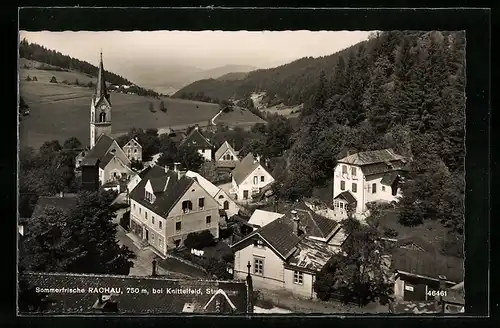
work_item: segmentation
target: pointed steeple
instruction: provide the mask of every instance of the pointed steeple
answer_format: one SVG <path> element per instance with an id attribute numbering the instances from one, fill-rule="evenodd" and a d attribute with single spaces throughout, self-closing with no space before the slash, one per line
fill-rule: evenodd
<path id="1" fill-rule="evenodd" d="M 104 97 L 109 101 L 110 101 L 109 96 L 109 94 L 107 90 L 106 83 L 104 75 L 103 61 L 102 56 L 102 51 L 101 49 L 100 56 L 100 61 L 98 74 L 96 88 L 96 99 L 101 99 L 99 98 Z"/>

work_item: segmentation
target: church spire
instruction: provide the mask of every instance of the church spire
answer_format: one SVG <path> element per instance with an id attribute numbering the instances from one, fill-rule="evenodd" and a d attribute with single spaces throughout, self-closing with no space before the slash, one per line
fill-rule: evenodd
<path id="1" fill-rule="evenodd" d="M 102 50 L 101 48 L 100 56 L 100 60 L 96 89 L 96 98 L 99 99 L 104 96 L 109 102 L 109 96 L 106 85 L 106 81 L 105 81 L 103 64 L 102 55 Z"/>

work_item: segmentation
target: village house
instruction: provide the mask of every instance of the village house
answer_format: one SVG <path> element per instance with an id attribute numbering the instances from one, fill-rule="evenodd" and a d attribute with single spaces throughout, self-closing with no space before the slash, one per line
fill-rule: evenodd
<path id="1" fill-rule="evenodd" d="M 215 157 L 214 158 L 216 162 L 217 169 L 220 171 L 225 171 L 229 172 L 236 167 L 236 166 L 240 161 L 238 157 L 238 152 L 234 150 L 234 149 L 226 140 L 219 148 L 215 153 Z"/>
<path id="2" fill-rule="evenodd" d="M 132 139 L 129 142 L 123 146 L 123 150 L 126 154 L 128 159 L 131 161 L 142 162 L 142 147 L 139 143 L 137 137 Z"/>
<path id="3" fill-rule="evenodd" d="M 87 160 L 94 159 L 99 161 L 99 180 L 101 185 L 106 185 L 111 188 L 129 179 L 134 173 L 131 168 L 131 161 L 123 150 L 111 136 L 112 128 L 112 121 L 111 117 L 112 111 L 112 106 L 104 75 L 104 71 L 102 57 L 102 52 L 101 56 L 95 93 L 92 98 L 90 112 L 91 110 L 90 129 L 90 150 L 85 152 L 85 156 L 81 159 L 77 158 L 77 165 L 80 166 L 83 160 Z M 78 154 L 83 156 L 84 152 Z"/>
<path id="4" fill-rule="evenodd" d="M 179 144 L 179 148 L 185 147 L 189 147 L 197 150 L 199 154 L 203 157 L 205 161 L 212 161 L 213 153 L 213 146 L 209 140 L 203 135 L 198 126 L 195 126 Z"/>
<path id="5" fill-rule="evenodd" d="M 313 288 L 317 273 L 323 268 L 333 255 L 337 253 L 346 238 L 340 226 L 337 222 L 318 215 L 309 209 L 302 203 L 295 203 L 280 207 L 280 213 L 275 213 L 272 217 L 279 217 L 272 220 L 266 219 L 258 222 L 264 224 L 231 246 L 235 253 L 234 272 L 236 278 L 246 275 L 246 266 L 249 261 L 252 265 L 252 276 L 255 289 L 261 288 L 271 290 L 287 290 L 300 297 L 314 299 L 316 295 Z"/>
<path id="6" fill-rule="evenodd" d="M 252 199 L 252 196 L 256 195 L 262 192 L 263 188 L 273 183 L 275 180 L 266 168 L 262 162 L 261 164 L 260 156 L 255 156 L 250 152 L 235 168 L 232 172 L 232 182 L 230 194 L 234 196 L 235 200 L 240 201 L 247 201 Z"/>
<path id="7" fill-rule="evenodd" d="M 75 156 L 75 167 L 76 169 L 80 169 L 81 164 L 83 160 L 86 156 L 90 149 L 91 148 L 87 147 L 83 149 Z"/>
<path id="8" fill-rule="evenodd" d="M 341 210 L 345 209 L 346 205 L 352 206 L 358 215 L 367 211 L 366 203 L 375 202 L 384 202 L 389 203 L 397 200 L 401 193 L 400 187 L 404 178 L 405 166 L 408 161 L 405 157 L 398 155 L 391 149 L 384 149 L 372 151 L 361 152 L 347 156 L 337 161 L 337 164 L 334 170 L 333 187 L 333 200 L 334 208 Z"/>
<path id="9" fill-rule="evenodd" d="M 191 171 L 187 171 L 186 176 L 193 178 L 209 193 L 212 198 L 216 200 L 219 204 L 219 208 L 225 212 L 226 217 L 230 217 L 238 213 L 239 209 L 238 205 L 231 199 L 225 191 L 218 187 L 213 184 L 198 173 Z"/>
<path id="10" fill-rule="evenodd" d="M 176 165 L 173 170 L 157 166 L 153 167 L 146 172 L 139 183 L 130 192 L 130 203 L 131 213 L 130 230 L 140 241 L 142 245 L 151 245 L 160 255 L 165 255 L 168 250 L 182 245 L 188 234 L 208 230 L 214 237 L 218 239 L 219 227 L 219 203 L 193 178 L 187 176 L 182 172 L 178 170 Z"/>
<path id="11" fill-rule="evenodd" d="M 394 296 L 397 301 L 426 301 L 435 300 L 439 293 L 461 282 L 464 277 L 464 263 L 463 259 L 441 255 L 435 247 L 418 236 L 398 240 L 392 253 L 391 260 L 391 267 L 394 273 Z"/>
<path id="12" fill-rule="evenodd" d="M 31 272 L 23 273 L 22 277 L 31 285 L 39 287 L 47 296 L 42 302 L 46 302 L 42 312 L 48 314 L 98 314 L 102 313 L 130 315 L 141 314 L 216 313 L 220 314 L 239 313 L 253 313 L 252 295 L 253 291 L 251 275 L 247 275 L 246 279 L 239 281 L 185 280 L 170 279 L 156 272 L 156 261 L 153 261 L 152 275 L 139 277 L 118 275 L 59 273 L 37 273 Z"/>

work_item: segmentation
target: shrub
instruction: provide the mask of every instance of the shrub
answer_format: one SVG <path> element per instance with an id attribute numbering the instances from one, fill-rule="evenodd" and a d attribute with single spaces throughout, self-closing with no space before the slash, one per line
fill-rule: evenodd
<path id="1" fill-rule="evenodd" d="M 398 232 L 395 230 L 391 228 L 387 228 L 385 229 L 384 230 L 383 235 L 388 238 L 396 238 L 398 236 Z"/>
<path id="2" fill-rule="evenodd" d="M 220 229 L 219 232 L 219 239 L 225 239 L 230 237 L 233 233 L 233 228 L 231 227 L 229 227 L 225 229 Z"/>
<path id="3" fill-rule="evenodd" d="M 50 79 L 50 83 L 58 83 L 55 77 L 56 76 L 52 76 L 51 81 Z"/>
<path id="4" fill-rule="evenodd" d="M 204 231 L 197 233 L 189 233 L 184 242 L 184 246 L 188 249 L 198 249 L 200 250 L 206 247 L 213 246 L 215 243 L 214 237 L 210 232 L 209 230 L 204 230 Z"/>
<path id="5" fill-rule="evenodd" d="M 28 81 L 32 81 L 31 77 L 28 75 L 25 80 Z"/>
<path id="6" fill-rule="evenodd" d="M 38 81 L 36 76 L 35 75 L 32 79 L 32 81 Z"/>
<path id="7" fill-rule="evenodd" d="M 125 230 L 129 230 L 130 224 L 130 211 L 125 212 L 127 213 L 122 214 L 124 215 L 120 218 L 120 224 Z"/>

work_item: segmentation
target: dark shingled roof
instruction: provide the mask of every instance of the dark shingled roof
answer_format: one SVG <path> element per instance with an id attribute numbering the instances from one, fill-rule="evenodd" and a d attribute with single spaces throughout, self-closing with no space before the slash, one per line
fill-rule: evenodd
<path id="1" fill-rule="evenodd" d="M 95 145 L 90 151 L 87 155 L 86 158 L 96 158 L 101 160 L 107 153 L 109 149 L 113 143 L 114 139 L 104 134 L 98 138 L 98 139 Z"/>
<path id="2" fill-rule="evenodd" d="M 108 153 L 100 160 L 99 165 L 100 168 L 104 169 L 115 156 L 115 155 L 111 153 Z"/>
<path id="3" fill-rule="evenodd" d="M 404 157 L 397 154 L 391 149 L 385 149 L 381 150 L 377 150 L 371 151 L 361 152 L 347 156 L 337 161 L 340 163 L 343 163 L 361 166 L 366 165 L 372 164 L 389 162 L 393 161 L 404 160 Z"/>
<path id="4" fill-rule="evenodd" d="M 400 172 L 394 171 L 391 172 L 389 172 L 384 175 L 381 180 L 381 184 L 388 186 L 391 186 L 398 176 Z"/>
<path id="5" fill-rule="evenodd" d="M 265 165 L 262 161 L 255 161 L 253 153 L 248 153 L 235 167 L 231 174 L 238 185 L 242 183 L 260 164 L 269 174 L 269 171 Z"/>
<path id="6" fill-rule="evenodd" d="M 39 197 L 38 201 L 36 205 L 32 214 L 32 217 L 36 217 L 44 215 L 45 208 L 49 207 L 53 207 L 58 208 L 64 211 L 69 211 L 76 208 L 78 198 L 73 195 L 68 195 L 63 197 L 57 197 L 55 196 L 51 197 L 43 196 Z"/>
<path id="7" fill-rule="evenodd" d="M 348 202 L 348 204 L 349 204 L 353 203 L 357 201 L 355 197 L 349 192 L 351 191 L 345 191 L 336 196 L 335 199 L 342 198 Z"/>
<path id="8" fill-rule="evenodd" d="M 401 271 L 428 277 L 437 280 L 439 275 L 444 275 L 448 278 L 445 280 L 457 283 L 463 281 L 464 277 L 464 263 L 463 259 L 454 257 L 441 255 L 432 245 L 424 241 L 418 237 L 411 237 L 398 241 L 392 255 L 391 265 L 394 270 Z M 407 249 L 402 247 L 408 246 Z"/>
<path id="9" fill-rule="evenodd" d="M 278 213 L 284 213 L 285 215 L 254 231 L 244 238 L 242 241 L 256 235 L 260 235 L 264 239 L 284 258 L 287 258 L 296 248 L 301 239 L 306 236 L 322 238 L 327 238 L 337 230 L 338 222 L 321 216 L 315 213 L 302 203 L 295 203 L 293 204 L 282 205 Z M 297 210 L 297 215 L 300 219 L 300 228 L 305 234 L 301 236 L 297 236 L 293 230 L 292 210 Z"/>
<path id="10" fill-rule="evenodd" d="M 171 170 L 165 173 L 165 169 L 159 166 L 154 166 L 147 172 L 137 186 L 131 191 L 130 198 L 156 213 L 165 217 L 167 217 L 172 208 L 190 187 L 194 183 L 194 179 L 186 176 L 181 176 L 181 179 L 178 179 L 178 173 Z M 144 199 L 145 194 L 144 189 L 149 180 L 162 179 L 166 179 L 168 176 L 170 179 L 166 191 L 155 193 L 156 198 L 154 202 L 152 203 Z"/>
<path id="11" fill-rule="evenodd" d="M 186 146 L 195 147 L 193 148 L 202 149 L 213 148 L 213 147 L 209 140 L 204 136 L 203 135 L 200 130 L 195 128 L 180 142 L 179 147 Z"/>
<path id="12" fill-rule="evenodd" d="M 168 179 L 168 176 L 164 174 L 164 175 L 160 177 L 156 177 L 152 178 L 149 180 L 155 194 L 163 192 L 163 191 Z"/>
<path id="13" fill-rule="evenodd" d="M 85 157 L 82 161 L 81 166 L 95 166 L 100 162 L 99 159 L 90 157 Z"/>
<path id="14" fill-rule="evenodd" d="M 246 282 L 242 281 L 177 280 L 160 277 L 143 277 L 112 275 L 56 273 L 27 273 L 23 275 L 32 286 L 43 288 L 63 289 L 61 288 L 74 289 L 79 288 L 84 293 L 73 293 L 60 291 L 48 294 L 48 299 L 52 301 L 44 313 L 57 314 L 73 314 L 100 313 L 92 308 L 98 299 L 98 295 L 88 288 L 106 287 L 120 289 L 120 294 L 102 293 L 106 295 L 111 294 L 111 300 L 117 303 L 118 312 L 115 314 L 157 314 L 182 313 L 186 303 L 190 303 L 194 313 L 201 313 L 205 312 L 212 313 L 216 312 L 215 303 L 212 298 L 214 293 L 220 289 L 224 290 L 229 300 L 236 308 L 233 312 L 240 313 L 246 313 L 250 301 Z M 139 289 L 139 293 L 126 293 L 129 288 Z M 152 294 L 152 288 L 156 290 L 163 289 L 163 293 Z M 142 293 L 144 289 L 148 293 Z"/>

